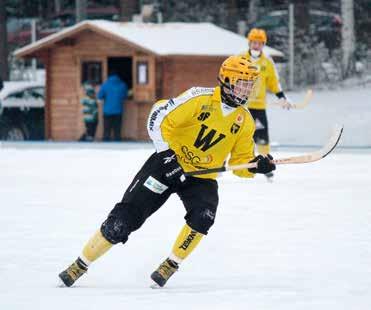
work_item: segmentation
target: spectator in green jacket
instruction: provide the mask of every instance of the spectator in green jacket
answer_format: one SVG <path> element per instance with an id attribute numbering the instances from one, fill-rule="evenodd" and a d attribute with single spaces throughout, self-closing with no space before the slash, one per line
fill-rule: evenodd
<path id="1" fill-rule="evenodd" d="M 80 140 L 83 141 L 93 141 L 94 139 L 98 122 L 98 105 L 94 88 L 88 84 L 84 86 L 86 96 L 80 100 L 83 106 L 83 110 L 84 120 L 86 130 L 84 134 Z"/>

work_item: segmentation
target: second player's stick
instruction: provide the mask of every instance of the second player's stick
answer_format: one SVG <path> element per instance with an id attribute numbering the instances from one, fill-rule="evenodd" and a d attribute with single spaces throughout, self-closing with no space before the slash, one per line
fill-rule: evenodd
<path id="1" fill-rule="evenodd" d="M 313 95 L 313 92 L 310 88 L 309 90 L 307 90 L 306 94 L 302 102 L 292 103 L 291 104 L 291 108 L 296 109 L 302 109 L 306 107 L 309 103 Z M 273 102 L 273 104 L 281 106 L 281 107 L 286 108 L 286 106 L 282 101 L 278 100 L 278 101 Z"/>

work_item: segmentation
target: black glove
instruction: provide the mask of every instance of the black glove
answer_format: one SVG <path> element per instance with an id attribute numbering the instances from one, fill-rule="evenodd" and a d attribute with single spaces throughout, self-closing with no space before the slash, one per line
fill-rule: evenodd
<path id="1" fill-rule="evenodd" d="M 158 154 L 158 155 L 162 163 L 164 174 L 163 172 L 163 177 L 165 181 L 168 185 L 178 185 L 185 181 L 185 177 L 183 168 L 181 167 L 177 161 L 176 155 L 174 151 L 170 149 L 167 150 L 159 153 Z"/>
<path id="2" fill-rule="evenodd" d="M 252 163 L 256 162 L 258 167 L 254 168 L 249 168 L 248 171 L 255 174 L 257 173 L 266 174 L 276 169 L 276 168 L 275 164 L 270 161 L 274 159 L 273 158 L 270 154 L 267 154 L 266 157 L 259 155 L 249 162 Z"/>

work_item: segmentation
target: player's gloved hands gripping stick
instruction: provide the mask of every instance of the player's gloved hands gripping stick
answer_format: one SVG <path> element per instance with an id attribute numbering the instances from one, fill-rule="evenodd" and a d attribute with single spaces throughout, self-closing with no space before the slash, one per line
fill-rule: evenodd
<path id="1" fill-rule="evenodd" d="M 173 150 L 169 149 L 165 151 L 163 151 L 158 153 L 158 155 L 161 159 L 163 166 L 164 171 L 163 176 L 164 179 L 168 185 L 172 185 L 176 186 L 179 185 L 185 181 L 185 177 L 183 168 L 180 165 L 177 161 L 175 152 Z"/>
<path id="2" fill-rule="evenodd" d="M 266 174 L 276 169 L 276 165 L 272 162 L 273 158 L 270 154 L 268 154 L 265 156 L 259 155 L 252 160 L 251 159 L 250 163 L 254 163 L 254 161 L 257 165 L 256 168 L 250 168 L 247 170 L 254 174 L 258 173 L 262 174 Z"/>

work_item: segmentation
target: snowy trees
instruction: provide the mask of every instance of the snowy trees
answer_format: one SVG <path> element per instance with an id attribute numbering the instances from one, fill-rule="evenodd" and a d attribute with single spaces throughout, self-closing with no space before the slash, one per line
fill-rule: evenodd
<path id="1" fill-rule="evenodd" d="M 258 16 L 258 8 L 259 0 L 251 0 L 249 1 L 248 12 L 248 22 L 251 23 L 255 22 L 257 20 Z"/>
<path id="2" fill-rule="evenodd" d="M 342 31 L 342 69 L 343 77 L 347 77 L 354 69 L 354 60 L 355 44 L 354 21 L 354 5 L 353 0 L 341 0 L 341 13 L 343 22 Z"/>
<path id="3" fill-rule="evenodd" d="M 123 21 L 131 21 L 133 15 L 139 13 L 139 1 L 137 0 L 121 0 L 119 1 L 120 15 L 120 20 Z"/>
<path id="4" fill-rule="evenodd" d="M 76 0 L 76 22 L 79 22 L 85 20 L 86 18 L 87 0 Z"/>
<path id="5" fill-rule="evenodd" d="M 6 17 L 5 0 L 0 0 L 0 77 L 4 80 L 8 80 L 9 75 L 8 62 L 7 34 Z"/>

